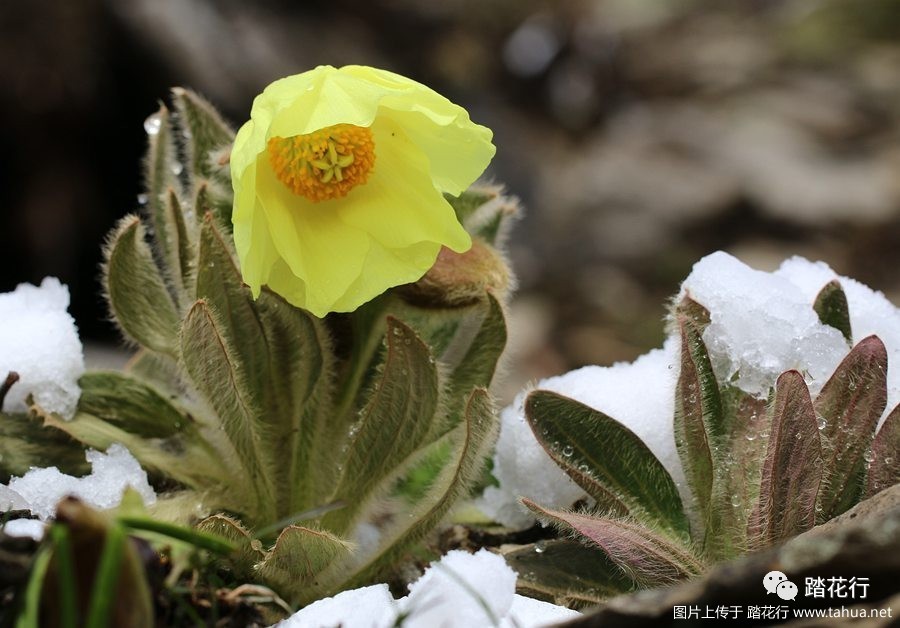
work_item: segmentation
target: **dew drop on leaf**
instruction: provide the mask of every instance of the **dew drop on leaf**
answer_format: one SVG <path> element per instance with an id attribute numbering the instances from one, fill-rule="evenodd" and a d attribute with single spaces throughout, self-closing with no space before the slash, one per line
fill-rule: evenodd
<path id="1" fill-rule="evenodd" d="M 158 113 L 154 113 L 146 118 L 143 125 L 146 133 L 151 136 L 155 136 L 159 133 L 162 123 L 160 115 Z"/>

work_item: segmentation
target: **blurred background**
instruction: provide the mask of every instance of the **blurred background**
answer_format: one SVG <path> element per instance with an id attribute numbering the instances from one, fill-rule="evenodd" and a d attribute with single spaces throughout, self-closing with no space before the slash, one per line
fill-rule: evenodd
<path id="1" fill-rule="evenodd" d="M 506 397 L 527 381 L 584 365 L 629 360 L 662 342 L 665 302 L 700 257 L 721 247 L 760 268 L 773 269 L 785 257 L 799 253 L 900 298 L 900 0 L 368 0 L 291 1 L 183 0 L 4 0 L 0 5 L 0 292 L 54 274 L 71 288 L 73 314 L 95 357 L 118 341 L 99 299 L 100 243 L 117 218 L 138 208 L 145 121 L 175 84 L 193 88 L 214 102 L 237 127 L 248 117 L 251 100 L 271 80 L 321 64 L 361 63 L 389 68 L 428 84 L 469 109 L 473 119 L 494 129 L 498 154 L 487 175 L 521 198 L 526 211 L 511 237 L 511 256 L 521 287 L 512 308 L 513 348 Z"/>

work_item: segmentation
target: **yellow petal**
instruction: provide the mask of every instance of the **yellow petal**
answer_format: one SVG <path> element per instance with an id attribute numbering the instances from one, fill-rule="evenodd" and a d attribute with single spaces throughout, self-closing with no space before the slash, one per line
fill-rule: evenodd
<path id="1" fill-rule="evenodd" d="M 369 247 L 369 237 L 364 231 L 343 223 L 328 202 L 314 203 L 294 194 L 277 179 L 267 160 L 262 156 L 257 163 L 257 193 L 275 250 L 299 282 L 305 283 L 305 302 L 297 302 L 296 297 L 283 296 L 295 305 L 307 309 L 320 317 L 327 313 L 359 275 Z"/>
<path id="2" fill-rule="evenodd" d="M 344 198 L 334 204 L 343 222 L 369 234 L 382 245 L 391 248 L 403 248 L 426 241 L 442 244 L 458 252 L 469 250 L 472 239 L 458 221 L 454 211 L 431 181 L 428 161 L 423 152 L 407 138 L 404 130 L 391 120 L 379 118 L 372 127 L 375 144 L 376 158 L 375 169 L 365 185 L 354 189 Z"/>

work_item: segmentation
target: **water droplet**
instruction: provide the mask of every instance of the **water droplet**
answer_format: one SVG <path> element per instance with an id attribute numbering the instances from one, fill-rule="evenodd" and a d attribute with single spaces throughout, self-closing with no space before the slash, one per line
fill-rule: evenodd
<path id="1" fill-rule="evenodd" d="M 868 463 L 870 463 L 874 461 L 876 457 L 874 452 L 871 450 L 866 450 L 863 455 L 864 460 Z"/>
<path id="2" fill-rule="evenodd" d="M 798 431 L 795 435 L 795 438 L 799 440 L 800 439 L 802 439 L 802 433 Z"/>
<path id="3" fill-rule="evenodd" d="M 821 416 L 818 416 L 817 419 L 818 429 L 820 430 L 824 430 L 827 424 L 827 422 L 825 418 Z"/>
<path id="4" fill-rule="evenodd" d="M 738 494 L 733 494 L 731 498 L 731 502 L 732 506 L 737 507 L 739 506 L 741 502 L 740 497 Z"/>
<path id="5" fill-rule="evenodd" d="M 764 439 L 767 439 L 769 436 L 769 432 L 766 430 L 762 430 L 764 431 L 760 432 L 760 437 Z"/>
<path id="6" fill-rule="evenodd" d="M 884 463 L 885 465 L 889 465 L 893 464 L 894 460 L 893 457 L 888 456 L 884 458 Z"/>
<path id="7" fill-rule="evenodd" d="M 563 448 L 562 452 L 563 456 L 568 457 L 569 457 L 574 453 L 574 449 L 571 445 L 567 445 Z"/>
<path id="8" fill-rule="evenodd" d="M 583 463 L 578 466 L 578 470 L 579 472 L 587 475 L 590 471 L 590 467 L 587 464 Z"/>
<path id="9" fill-rule="evenodd" d="M 696 394 L 691 394 L 693 395 L 690 395 L 688 400 L 691 404 L 696 403 L 697 399 L 697 398 Z"/>
<path id="10" fill-rule="evenodd" d="M 183 166 L 180 162 L 176 162 L 172 165 L 171 169 L 172 173 L 176 176 L 180 175 L 183 171 Z"/>
<path id="11" fill-rule="evenodd" d="M 823 510 L 823 506 L 822 508 L 821 504 L 816 504 L 815 507 L 815 511 L 818 512 L 822 512 Z"/>
<path id="12" fill-rule="evenodd" d="M 393 330 L 393 334 L 398 337 L 402 336 L 402 330 L 398 327 L 394 327 Z"/>
<path id="13" fill-rule="evenodd" d="M 148 201 L 148 195 L 146 194 L 140 194 L 137 196 L 137 200 L 140 205 L 146 205 Z"/>
<path id="14" fill-rule="evenodd" d="M 537 553 L 542 553 L 545 551 L 546 547 L 546 542 L 544 541 L 538 541 L 534 546 L 534 551 Z"/>
<path id="15" fill-rule="evenodd" d="M 145 132 L 150 136 L 154 136 L 158 134 L 161 127 L 162 121 L 159 113 L 154 113 L 146 118 L 143 124 Z"/>
<path id="16" fill-rule="evenodd" d="M 757 434 L 753 432 L 748 432 L 745 436 L 746 440 L 751 441 L 755 440 L 757 438 Z"/>

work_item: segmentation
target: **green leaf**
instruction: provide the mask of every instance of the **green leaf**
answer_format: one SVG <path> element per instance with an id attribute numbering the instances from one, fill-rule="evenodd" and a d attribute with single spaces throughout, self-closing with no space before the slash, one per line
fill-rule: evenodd
<path id="1" fill-rule="evenodd" d="M 634 589 L 633 581 L 602 551 L 571 540 L 549 540 L 502 552 L 504 557 L 512 569 L 518 573 L 517 593 L 545 599 L 553 603 L 564 605 L 594 606 L 612 597 Z"/>
<path id="2" fill-rule="evenodd" d="M 833 280 L 824 286 L 817 296 L 813 306 L 821 323 L 833 327 L 842 333 L 849 345 L 852 343 L 852 335 L 848 304 L 846 296 L 838 280 Z"/>
<path id="3" fill-rule="evenodd" d="M 259 576 L 272 583 L 276 589 L 294 601 L 316 599 L 328 592 L 319 578 L 322 572 L 332 565 L 348 557 L 352 551 L 350 544 L 326 530 L 300 526 L 289 526 L 282 531 L 272 549 L 257 567 Z"/>
<path id="4" fill-rule="evenodd" d="M 180 323 L 180 317 L 145 239 L 144 228 L 136 216 L 127 216 L 120 221 L 105 249 L 104 282 L 111 311 L 120 328 L 132 340 L 148 348 L 173 356 L 177 355 L 177 336 Z"/>
<path id="5" fill-rule="evenodd" d="M 387 352 L 381 375 L 357 423 L 350 427 L 344 471 L 334 497 L 348 504 L 347 508 L 331 513 L 325 520 L 330 528 L 343 534 L 353 517 L 372 490 L 424 444 L 423 440 L 432 428 L 438 411 L 439 382 L 436 367 L 428 348 L 408 326 L 389 316 L 386 338 Z"/>
<path id="6" fill-rule="evenodd" d="M 275 518 L 275 499 L 272 479 L 276 465 L 284 462 L 269 459 L 271 452 L 264 451 L 262 443 L 259 401 L 248 386 L 237 351 L 228 341 L 221 322 L 205 300 L 198 300 L 187 314 L 182 331 L 182 361 L 196 386 L 216 412 L 222 428 L 252 486 L 256 487 L 256 507 L 252 512 L 264 520 Z"/>
<path id="7" fill-rule="evenodd" d="M 873 458 L 868 467 L 865 496 L 869 497 L 900 482 L 900 406 L 894 408 L 885 420 L 872 443 L 871 452 Z"/>
<path id="8" fill-rule="evenodd" d="M 465 225 L 466 221 L 481 207 L 500 198 L 501 188 L 494 186 L 473 186 L 455 197 L 445 193 L 445 198 L 453 208 L 459 222 Z"/>
<path id="9" fill-rule="evenodd" d="M 283 515 L 317 505 L 325 499 L 335 484 L 332 444 L 326 432 L 335 428 L 329 400 L 333 366 L 328 338 L 321 322 L 266 289 L 254 303 L 250 290 L 244 285 L 230 246 L 211 213 L 206 212 L 201 226 L 199 267 L 197 275 L 197 296 L 205 299 L 218 314 L 223 324 L 220 330 L 228 345 L 234 348 L 237 370 L 243 373 L 249 395 L 260 409 L 256 418 L 263 450 L 267 452 L 274 465 L 287 465 L 288 472 L 277 474 L 276 486 L 279 514 Z"/>
<path id="10" fill-rule="evenodd" d="M 190 417 L 179 410 L 174 406 L 156 390 L 134 378 L 117 372 L 96 371 L 85 374 L 79 381 L 82 392 L 79 402 L 79 411 L 95 416 L 115 425 L 130 433 L 147 438 L 170 438 L 182 432 L 195 431 Z"/>
<path id="11" fill-rule="evenodd" d="M 516 199 L 504 196 L 502 187 L 493 185 L 474 185 L 457 197 L 444 195 L 454 209 L 458 219 L 470 234 L 481 238 L 491 245 L 497 247 L 502 243 L 513 221 L 520 213 L 519 203 Z"/>
<path id="12" fill-rule="evenodd" d="M 657 586 L 669 584 L 703 572 L 704 566 L 688 548 L 666 536 L 625 519 L 592 516 L 585 514 L 543 508 L 528 499 L 522 499 L 523 504 L 542 520 L 551 523 L 566 532 L 573 532 L 590 544 L 597 547 L 633 581 L 642 586 Z"/>
<path id="13" fill-rule="evenodd" d="M 165 439 L 149 439 L 133 433 L 105 420 L 79 411 L 71 421 L 62 420 L 52 413 L 42 413 L 39 408 L 33 408 L 44 420 L 45 425 L 55 428 L 87 446 L 105 452 L 113 443 L 121 443 L 147 469 L 161 474 L 186 485 L 203 490 L 220 483 L 227 484 L 228 474 L 206 442 L 198 438 L 184 438 L 180 435 Z"/>
<path id="14" fill-rule="evenodd" d="M 265 405 L 266 413 L 260 418 L 267 425 L 263 436 L 274 457 L 287 471 L 279 474 L 287 484 L 279 487 L 284 496 L 282 514 L 295 513 L 323 504 L 337 481 L 333 452 L 328 446 L 334 436 L 328 432 L 335 427 L 331 400 L 334 358 L 327 333 L 321 321 L 304 311 L 294 307 L 273 293 L 263 290 L 256 305 L 268 360 Z"/>
<path id="15" fill-rule="evenodd" d="M 705 536 L 707 555 L 720 560 L 727 560 L 743 554 L 746 548 L 746 533 L 749 514 L 759 498 L 761 472 L 767 449 L 770 422 L 767 412 L 767 399 L 758 399 L 734 387 L 726 387 L 723 391 L 723 403 L 725 415 L 732 418 L 730 439 L 724 461 L 718 471 L 715 482 L 716 489 L 712 502 L 712 533 Z"/>
<path id="16" fill-rule="evenodd" d="M 124 367 L 124 372 L 153 386 L 170 398 L 181 395 L 185 385 L 182 380 L 182 374 L 175 359 L 168 355 L 155 352 L 141 348 Z"/>
<path id="17" fill-rule="evenodd" d="M 234 138 L 234 132 L 221 117 L 212 105 L 192 91 L 177 87 L 172 90 L 173 102 L 179 117 L 179 122 L 186 139 L 186 149 L 192 177 L 209 178 L 216 172 L 210 156 L 215 151 L 232 143 Z"/>
<path id="18" fill-rule="evenodd" d="M 238 520 L 223 514 L 216 514 L 202 520 L 195 526 L 198 532 L 207 535 L 211 535 L 225 540 L 226 543 L 234 548 L 230 555 L 230 560 L 237 570 L 239 577 L 249 578 L 253 576 L 253 567 L 265 558 L 265 552 L 263 552 L 259 541 L 255 541 L 249 533 Z"/>
<path id="19" fill-rule="evenodd" d="M 198 266 L 196 282 L 196 294 L 198 299 L 203 299 L 215 310 L 222 325 L 220 330 L 234 350 L 248 387 L 261 402 L 270 381 L 269 358 L 266 344 L 260 341 L 263 337 L 263 331 L 249 288 L 244 285 L 238 265 L 231 252 L 231 247 L 219 230 L 212 215 L 208 212 L 203 215 L 200 229 Z"/>
<path id="20" fill-rule="evenodd" d="M 470 395 L 465 412 L 465 421 L 445 437 L 452 443 L 453 454 L 449 462 L 435 479 L 427 493 L 404 517 L 398 517 L 383 528 L 378 550 L 363 563 L 348 580 L 346 573 L 346 565 L 338 565 L 322 577 L 343 583 L 343 588 L 362 586 L 380 576 L 402 558 L 412 545 L 418 542 L 437 526 L 460 497 L 467 495 L 473 484 L 479 477 L 496 435 L 498 425 L 495 411 L 489 395 L 482 389 L 477 389 Z M 379 504 L 372 504 L 372 514 L 377 515 Z M 432 446 L 441 447 L 441 441 Z"/>
<path id="21" fill-rule="evenodd" d="M 785 540 L 813 527 L 816 520 L 816 500 L 822 477 L 822 454 L 817 423 L 808 389 L 801 374 L 796 371 L 787 371 L 780 376 L 777 381 L 767 453 L 762 472 L 759 500 L 750 516 L 747 536 L 754 547 L 767 547 Z"/>
<path id="22" fill-rule="evenodd" d="M 685 475 L 707 527 L 707 539 L 718 535 L 718 531 L 714 530 L 712 508 L 717 461 L 711 451 L 717 450 L 724 437 L 724 413 L 720 392 L 706 347 L 702 339 L 702 330 L 708 322 L 708 314 L 704 308 L 686 296 L 677 309 L 676 318 L 681 340 L 681 366 L 675 396 L 674 430 L 676 446 L 685 471 Z"/>
<path id="23" fill-rule="evenodd" d="M 597 500 L 599 506 L 621 515 L 625 510 L 637 519 L 653 521 L 666 527 L 685 539 L 689 538 L 689 525 L 675 484 L 668 472 L 642 441 L 628 428 L 601 412 L 556 393 L 538 390 L 529 394 L 525 402 L 525 414 L 537 439 L 555 462 L 590 495 Z"/>
<path id="24" fill-rule="evenodd" d="M 24 598 L 21 612 L 15 622 L 16 628 L 39 628 L 39 612 L 43 585 L 52 557 L 52 551 L 50 546 L 45 544 L 39 548 L 34 558 L 24 593 Z"/>
<path id="25" fill-rule="evenodd" d="M 485 294 L 486 311 L 474 337 L 470 340 L 467 350 L 460 357 L 455 359 L 451 356 L 443 355 L 441 359 L 442 363 L 453 365 L 453 370 L 449 380 L 449 393 L 452 399 L 459 399 L 461 406 L 473 388 L 479 387 L 489 389 L 493 380 L 499 360 L 506 346 L 507 340 L 506 323 L 502 306 L 492 294 Z"/>
<path id="26" fill-rule="evenodd" d="M 166 239 L 168 250 L 164 251 L 167 274 L 171 283 L 175 286 L 179 299 L 179 305 L 186 307 L 193 299 L 193 276 L 195 260 L 195 235 L 190 232 L 194 227 L 186 223 L 181 203 L 174 189 L 170 188 L 166 196 L 165 207 L 165 223 Z"/>
<path id="27" fill-rule="evenodd" d="M 104 628 L 109 625 L 110 616 L 121 577 L 121 572 L 125 551 L 126 538 L 124 530 L 120 525 L 112 524 L 107 531 L 105 541 L 101 551 L 88 608 L 87 618 L 85 624 L 86 628 Z M 149 595 L 147 600 L 149 604 Z"/>
<path id="28" fill-rule="evenodd" d="M 815 403 L 815 414 L 824 420 L 823 437 L 824 477 L 818 503 L 820 510 L 817 517 L 819 524 L 843 512 L 855 503 L 863 486 L 865 469 L 863 457 L 873 440 L 878 422 L 886 406 L 887 393 L 886 374 L 888 364 L 886 350 L 881 340 L 875 336 L 868 336 L 855 346 L 837 368 L 817 397 Z"/>
<path id="29" fill-rule="evenodd" d="M 198 181 L 194 195 L 194 206 L 197 223 L 201 222 L 208 212 L 213 216 L 218 228 L 225 233 L 231 233 L 231 217 L 233 197 L 230 193 L 230 180 L 227 191 L 220 186 L 215 186 L 207 181 Z"/>
<path id="30" fill-rule="evenodd" d="M 156 115 L 159 125 L 157 132 L 153 134 L 148 134 L 148 149 L 144 164 L 144 174 L 147 196 L 147 212 L 161 259 L 170 260 L 170 252 L 178 248 L 169 241 L 170 233 L 168 226 L 170 219 L 167 205 L 170 194 L 181 187 L 175 172 L 180 168 L 172 135 L 169 110 L 161 104 Z"/>
<path id="31" fill-rule="evenodd" d="M 42 467 L 55 466 L 65 473 L 77 476 L 85 475 L 89 470 L 84 455 L 84 449 L 82 445 L 62 431 L 41 425 L 40 421 L 27 414 L 0 414 L 0 483 L 7 483 L 12 475 L 22 476 L 32 467 Z"/>

